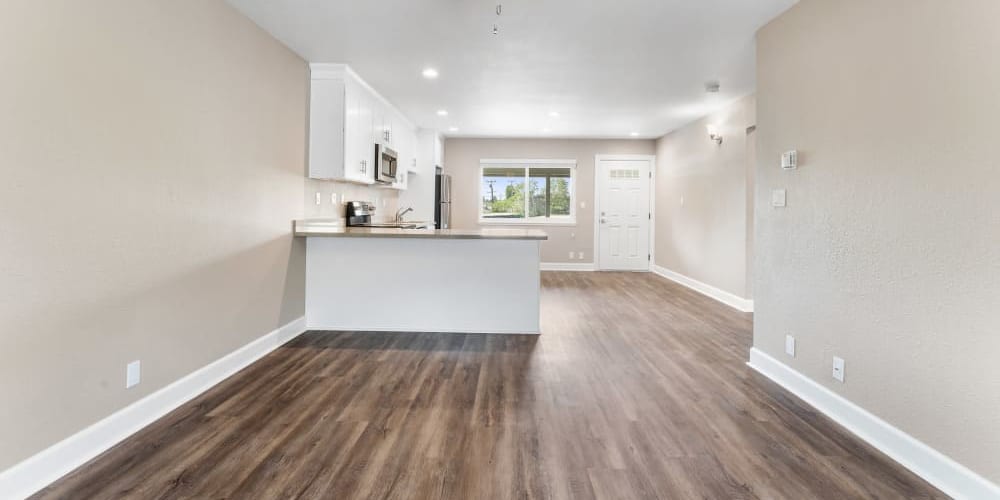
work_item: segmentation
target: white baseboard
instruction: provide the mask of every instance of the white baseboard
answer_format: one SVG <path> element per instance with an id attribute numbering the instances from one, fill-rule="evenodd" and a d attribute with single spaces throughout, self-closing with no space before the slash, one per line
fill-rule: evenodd
<path id="1" fill-rule="evenodd" d="M 753 312 L 754 308 L 754 304 L 753 300 L 744 299 L 733 294 L 714 287 L 665 268 L 654 264 L 651 268 L 652 272 L 663 277 L 696 291 L 743 312 Z"/>
<path id="2" fill-rule="evenodd" d="M 749 366 L 780 385 L 900 464 L 955 499 L 1000 499 L 1000 487 L 918 440 L 763 352 L 753 347 L 750 352 Z"/>
<path id="3" fill-rule="evenodd" d="M 541 265 L 541 271 L 595 271 L 595 263 L 543 263 Z"/>
<path id="4" fill-rule="evenodd" d="M 135 402 L 77 433 L 0 473 L 0 496 L 11 499 L 28 497 L 138 431 L 299 335 L 306 331 L 304 317 L 293 321 L 263 336 L 157 391 Z"/>

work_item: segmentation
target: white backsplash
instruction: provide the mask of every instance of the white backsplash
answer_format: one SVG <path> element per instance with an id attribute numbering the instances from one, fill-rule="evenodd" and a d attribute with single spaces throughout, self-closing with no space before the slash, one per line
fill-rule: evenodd
<path id="1" fill-rule="evenodd" d="M 304 211 L 306 218 L 335 218 L 344 223 L 345 201 L 366 201 L 374 203 L 376 207 L 375 221 L 382 221 L 391 220 L 394 216 L 398 206 L 398 190 L 334 181 L 307 179 L 304 196 Z M 316 193 L 320 193 L 320 203 L 316 204 Z M 332 195 L 336 195 L 336 204 L 333 203 Z"/>

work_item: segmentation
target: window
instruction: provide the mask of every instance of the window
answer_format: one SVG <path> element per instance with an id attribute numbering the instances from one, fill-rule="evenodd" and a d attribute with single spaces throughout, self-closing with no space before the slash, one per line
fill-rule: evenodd
<path id="1" fill-rule="evenodd" d="M 480 222 L 502 224 L 575 224 L 574 197 L 574 179 L 576 162 L 572 160 L 481 160 L 480 171 Z"/>

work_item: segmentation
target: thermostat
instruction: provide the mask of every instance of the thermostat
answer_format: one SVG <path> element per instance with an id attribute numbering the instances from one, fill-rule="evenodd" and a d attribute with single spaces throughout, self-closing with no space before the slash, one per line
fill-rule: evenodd
<path id="1" fill-rule="evenodd" d="M 783 169 L 797 169 L 797 150 L 791 150 L 782 154 L 781 161 L 781 165 Z"/>

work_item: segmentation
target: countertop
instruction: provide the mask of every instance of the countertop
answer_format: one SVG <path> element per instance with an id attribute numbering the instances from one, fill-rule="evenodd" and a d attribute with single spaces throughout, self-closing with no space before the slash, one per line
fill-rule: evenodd
<path id="1" fill-rule="evenodd" d="M 326 220 L 306 220 L 294 220 L 294 236 L 299 237 L 341 237 L 364 238 L 407 238 L 440 239 L 489 239 L 512 240 L 547 240 L 547 234 L 541 230 L 531 229 L 509 228 L 451 229 L 411 229 L 346 227 L 340 224 Z"/>

